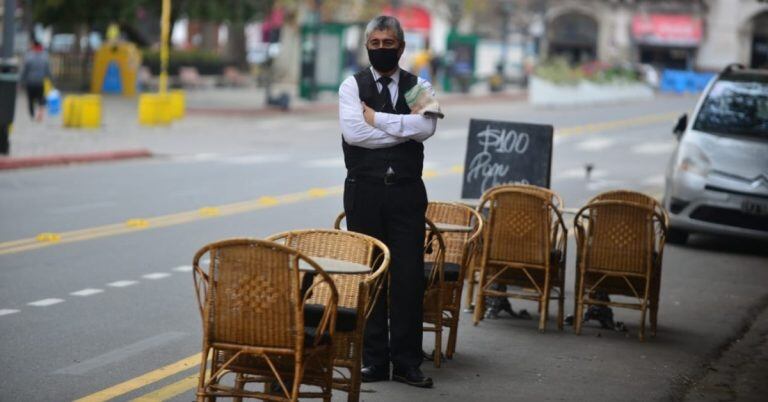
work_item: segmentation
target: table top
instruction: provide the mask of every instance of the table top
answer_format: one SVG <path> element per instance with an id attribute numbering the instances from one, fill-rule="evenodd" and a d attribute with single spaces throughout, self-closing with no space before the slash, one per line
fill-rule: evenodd
<path id="1" fill-rule="evenodd" d="M 455 224 L 443 223 L 435 222 L 434 224 L 438 230 L 438 231 L 443 232 L 459 232 L 466 233 L 471 232 L 475 229 L 470 226 L 459 225 Z M 426 227 L 429 229 L 429 226 Z"/>
<path id="2" fill-rule="evenodd" d="M 349 274 L 360 273 L 367 273 L 372 270 L 369 266 L 352 262 L 323 257 L 316 257 L 308 256 L 316 263 L 327 273 L 345 273 Z M 309 265 L 306 261 L 300 259 L 299 269 L 303 271 L 314 271 L 313 267 Z"/>

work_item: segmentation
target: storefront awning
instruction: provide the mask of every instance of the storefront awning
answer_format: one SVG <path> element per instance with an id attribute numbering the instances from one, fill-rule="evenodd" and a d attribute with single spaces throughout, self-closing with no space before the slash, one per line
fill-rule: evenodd
<path id="1" fill-rule="evenodd" d="M 697 47 L 701 41 L 703 28 L 701 19 L 697 17 L 686 15 L 648 14 L 646 15 L 635 15 L 632 20 L 631 30 L 632 36 L 636 43 L 646 45 L 688 47 Z"/>

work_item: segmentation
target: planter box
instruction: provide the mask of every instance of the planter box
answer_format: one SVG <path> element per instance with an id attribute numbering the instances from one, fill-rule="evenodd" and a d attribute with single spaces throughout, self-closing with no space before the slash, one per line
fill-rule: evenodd
<path id="1" fill-rule="evenodd" d="M 559 106 L 604 103 L 609 103 L 617 101 L 653 99 L 654 91 L 644 83 L 632 83 L 598 84 L 586 81 L 582 81 L 573 85 L 558 85 L 534 76 L 530 78 L 529 89 L 529 102 L 536 106 Z"/>

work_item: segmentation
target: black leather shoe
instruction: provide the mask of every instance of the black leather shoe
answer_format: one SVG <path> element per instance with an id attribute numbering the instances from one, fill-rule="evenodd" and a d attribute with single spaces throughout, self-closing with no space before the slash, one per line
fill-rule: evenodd
<path id="1" fill-rule="evenodd" d="M 373 382 L 386 381 L 390 380 L 389 365 L 383 365 L 380 366 L 376 365 L 370 365 L 362 368 L 361 373 L 361 381 L 365 383 Z"/>
<path id="2" fill-rule="evenodd" d="M 433 386 L 433 382 L 430 377 L 426 377 L 418 367 L 395 367 L 393 374 L 393 380 L 417 387 L 424 388 L 430 388 Z"/>

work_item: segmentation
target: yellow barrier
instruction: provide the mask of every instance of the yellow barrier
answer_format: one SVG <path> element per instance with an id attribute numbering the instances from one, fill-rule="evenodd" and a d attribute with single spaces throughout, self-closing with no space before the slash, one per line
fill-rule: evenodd
<path id="1" fill-rule="evenodd" d="M 171 105 L 171 115 L 173 119 L 179 119 L 185 116 L 185 94 L 183 90 L 175 90 L 169 92 Z"/>
<path id="2" fill-rule="evenodd" d="M 138 112 L 139 123 L 145 125 L 163 125 L 168 124 L 172 121 L 183 117 L 185 113 L 185 96 L 184 91 L 171 91 L 165 94 L 156 93 L 140 95 L 139 99 Z"/>
<path id="3" fill-rule="evenodd" d="M 101 117 L 102 107 L 100 95 L 69 95 L 64 98 L 62 107 L 63 115 L 63 124 L 65 127 L 78 128 L 98 128 L 101 124 Z"/>
<path id="4" fill-rule="evenodd" d="M 168 124 L 172 121 L 170 96 L 166 94 L 142 94 L 139 98 L 138 113 L 139 123 L 145 125 L 163 125 Z"/>

